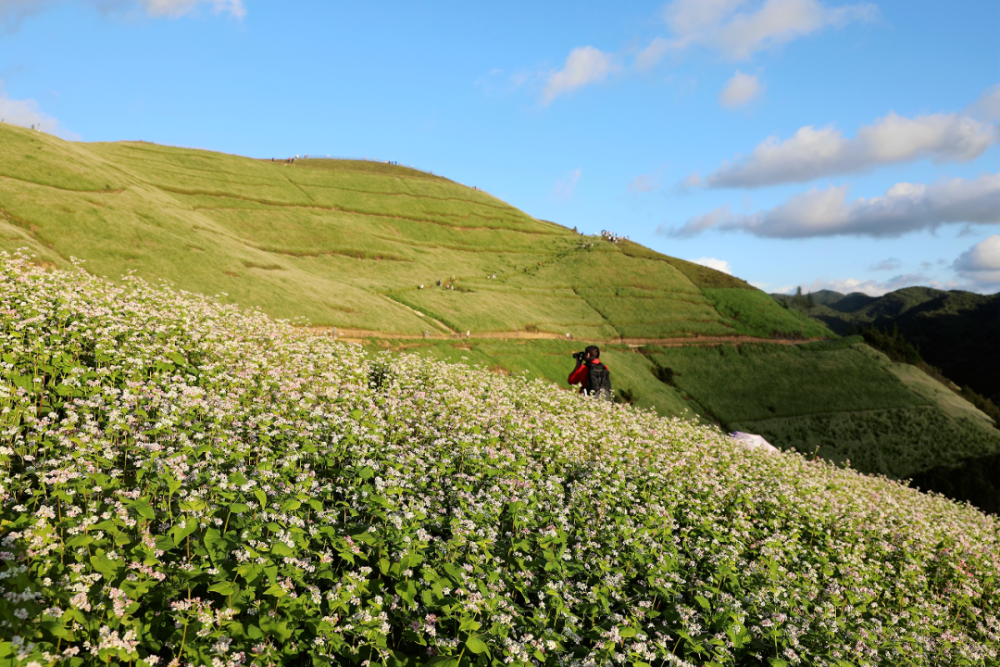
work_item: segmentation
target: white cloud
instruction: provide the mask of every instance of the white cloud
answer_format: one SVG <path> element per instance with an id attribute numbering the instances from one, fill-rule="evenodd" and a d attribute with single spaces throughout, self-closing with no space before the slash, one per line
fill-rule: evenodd
<path id="1" fill-rule="evenodd" d="M 243 0 L 78 0 L 78 2 L 92 6 L 102 13 L 125 11 L 136 8 L 153 17 L 178 17 L 195 12 L 205 5 L 215 14 L 228 14 L 237 19 L 245 18 L 246 12 Z M 58 4 L 67 4 L 67 0 L 0 0 L 0 25 L 6 33 L 15 32 L 26 18 L 39 14 Z"/>
<path id="2" fill-rule="evenodd" d="M 977 118 L 990 122 L 995 122 L 1000 121 L 1000 84 L 997 84 L 983 92 L 979 99 L 966 110 L 968 114 Z"/>
<path id="3" fill-rule="evenodd" d="M 673 188 L 674 193 L 678 195 L 687 195 L 692 189 L 702 187 L 704 184 L 700 174 L 696 171 L 691 172 L 691 173 L 681 181 L 676 184 Z"/>
<path id="4" fill-rule="evenodd" d="M 646 48 L 637 54 L 633 65 L 640 71 L 646 70 L 657 64 L 667 52 L 670 47 L 670 42 L 662 37 L 655 37 Z"/>
<path id="5" fill-rule="evenodd" d="M 3 81 L 0 81 L 0 118 L 3 122 L 28 128 L 33 127 L 47 133 L 56 135 L 69 140 L 79 140 L 79 136 L 62 127 L 56 118 L 42 111 L 37 102 L 33 99 L 18 100 L 10 98 L 4 87 Z"/>
<path id="6" fill-rule="evenodd" d="M 603 81 L 611 74 L 620 69 L 611 56 L 594 47 L 587 46 L 575 48 L 570 52 L 562 69 L 551 73 L 548 77 L 542 95 L 542 103 L 547 105 L 560 95 L 585 86 Z"/>
<path id="7" fill-rule="evenodd" d="M 745 0 L 675 0 L 665 5 L 664 16 L 673 36 L 666 43 L 659 45 L 655 52 L 661 56 L 670 48 L 679 50 L 699 45 L 716 50 L 732 60 L 744 60 L 759 51 L 791 41 L 829 27 L 840 27 L 856 21 L 873 21 L 879 16 L 878 8 L 869 2 L 831 8 L 816 0 L 765 0 L 761 2 L 749 2 Z M 650 66 L 651 57 L 647 56 L 645 66 Z M 749 11 L 738 11 L 748 5 Z"/>
<path id="8" fill-rule="evenodd" d="M 151 15 L 157 17 L 165 16 L 170 17 L 178 17 L 193 12 L 202 5 L 208 5 L 213 13 L 218 14 L 226 13 L 235 18 L 240 19 L 245 18 L 246 10 L 242 0 L 135 0 Z"/>
<path id="9" fill-rule="evenodd" d="M 577 47 L 570 52 L 562 69 L 541 74 L 547 79 L 542 94 L 542 105 L 548 105 L 559 95 L 605 80 L 610 76 L 630 71 L 643 71 L 652 68 L 670 52 L 680 52 L 697 45 L 713 49 L 734 60 L 745 60 L 757 52 L 807 35 L 829 27 L 841 27 L 851 22 L 875 20 L 879 15 L 877 7 L 869 2 L 829 8 L 818 0 L 672 0 L 663 7 L 663 18 L 671 35 L 654 37 L 647 46 L 636 54 L 629 68 L 621 66 L 623 58 L 591 46 Z M 753 91 L 737 88 L 731 92 L 736 105 L 744 103 L 760 92 L 755 77 L 751 77 L 756 85 Z M 149 3 L 157 2 L 188 3 L 196 0 L 140 0 Z M 241 0 L 210 0 L 214 2 L 241 2 Z M 751 7 L 748 11 L 738 11 L 745 6 Z M 744 88 L 750 81 L 739 81 Z"/>
<path id="10" fill-rule="evenodd" d="M 952 264 L 952 268 L 961 276 L 972 283 L 972 287 L 978 291 L 1000 291 L 1000 235 L 992 235 L 974 246 L 964 253 Z"/>
<path id="11" fill-rule="evenodd" d="M 762 94 L 763 88 L 757 76 L 745 74 L 737 70 L 735 74 L 727 83 L 719 95 L 719 103 L 724 107 L 732 109 L 746 105 Z"/>
<path id="12" fill-rule="evenodd" d="M 657 228 L 656 233 L 676 238 L 688 238 L 693 237 L 707 230 L 720 225 L 732 222 L 734 218 L 729 205 L 725 204 L 699 216 L 692 217 L 679 228 L 672 228 L 665 221 Z"/>
<path id="13" fill-rule="evenodd" d="M 556 181 L 553 187 L 553 195 L 558 198 L 564 199 L 568 198 L 572 195 L 579 180 L 582 174 L 582 168 L 575 168 Z"/>
<path id="14" fill-rule="evenodd" d="M 732 275 L 732 267 L 728 261 L 709 257 L 703 257 L 696 259 L 689 259 L 688 261 L 731 275 Z"/>
<path id="15" fill-rule="evenodd" d="M 881 197 L 861 198 L 847 202 L 849 186 L 816 189 L 794 196 L 774 208 L 749 215 L 733 215 L 727 205 L 690 219 L 678 229 L 670 229 L 662 224 L 657 232 L 680 238 L 691 237 L 713 227 L 726 231 L 741 230 L 760 237 L 797 238 L 842 235 L 881 237 L 897 237 L 908 233 L 954 223 L 993 224 L 1000 223 L 1000 174 L 985 174 L 975 179 L 942 179 L 932 184 L 897 183 Z"/>
<path id="16" fill-rule="evenodd" d="M 840 131 L 830 127 L 817 129 L 813 126 L 802 127 L 790 138 L 784 141 L 772 136 L 756 147 L 750 155 L 727 163 L 706 177 L 707 187 L 714 188 L 756 187 L 793 182 L 804 182 L 832 175 L 862 172 L 878 166 L 929 158 L 936 162 L 967 162 L 976 158 L 1000 140 L 1000 131 L 996 126 L 976 119 L 966 114 L 937 114 L 907 118 L 891 112 L 886 116 L 859 130 L 855 138 L 845 138 Z"/>

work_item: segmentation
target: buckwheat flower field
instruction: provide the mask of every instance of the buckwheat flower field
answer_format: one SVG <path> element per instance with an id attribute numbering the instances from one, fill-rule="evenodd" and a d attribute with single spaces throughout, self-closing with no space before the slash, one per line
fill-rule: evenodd
<path id="1" fill-rule="evenodd" d="M 586 398 L 540 383 L 409 357 L 381 357 L 218 302 L 125 278 L 119 286 L 86 274 L 42 271 L 21 256 L 0 258 L 2 440 L 0 461 L 0 665 L 45 665 L 422 665 L 999 665 L 1000 521 L 952 502 L 794 454 L 771 455 L 748 451 L 717 431 Z"/>

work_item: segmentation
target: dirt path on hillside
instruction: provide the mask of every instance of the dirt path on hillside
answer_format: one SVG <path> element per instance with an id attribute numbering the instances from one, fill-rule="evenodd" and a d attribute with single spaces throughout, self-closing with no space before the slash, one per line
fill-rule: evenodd
<path id="1" fill-rule="evenodd" d="M 352 328 L 319 326 L 305 328 L 316 335 L 333 336 L 347 342 L 360 342 L 369 338 L 392 340 L 548 340 L 575 340 L 588 343 L 623 344 L 635 347 L 646 345 L 655 345 L 669 347 L 700 345 L 731 345 L 761 343 L 788 345 L 795 345 L 823 340 L 825 338 L 782 338 L 772 339 L 738 335 L 730 336 L 697 336 L 666 338 L 632 338 L 628 337 L 608 338 L 581 338 L 569 337 L 549 332 L 510 331 L 502 332 L 476 332 L 469 336 L 459 333 L 449 334 L 433 331 L 427 334 L 377 331 Z"/>

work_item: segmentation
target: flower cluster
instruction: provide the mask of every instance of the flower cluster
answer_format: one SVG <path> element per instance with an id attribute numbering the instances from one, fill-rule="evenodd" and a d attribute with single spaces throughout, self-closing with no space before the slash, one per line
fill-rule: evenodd
<path id="1" fill-rule="evenodd" d="M 0 659 L 14 665 L 128 663 L 138 665 L 418 664 L 439 659 L 454 665 L 1000 665 L 1000 522 L 956 503 L 794 454 L 771 456 L 745 449 L 718 431 L 561 391 L 553 386 L 408 356 L 374 355 L 235 307 L 126 277 L 118 285 L 78 272 L 45 272 L 20 256 L 0 258 Z"/>

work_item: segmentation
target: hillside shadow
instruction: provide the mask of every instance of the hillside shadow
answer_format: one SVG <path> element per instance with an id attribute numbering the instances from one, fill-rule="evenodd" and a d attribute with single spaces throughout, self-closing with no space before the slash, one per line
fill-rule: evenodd
<path id="1" fill-rule="evenodd" d="M 914 475 L 911 480 L 911 485 L 924 491 L 933 491 L 959 501 L 969 502 L 984 512 L 1000 516 L 1000 452 L 994 454 L 966 459 L 957 466 L 939 466 Z"/>

